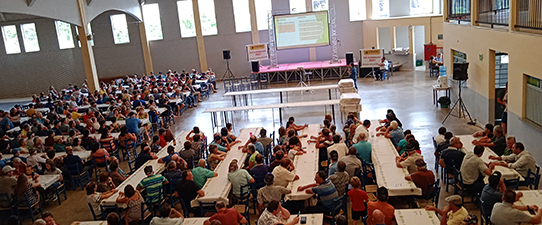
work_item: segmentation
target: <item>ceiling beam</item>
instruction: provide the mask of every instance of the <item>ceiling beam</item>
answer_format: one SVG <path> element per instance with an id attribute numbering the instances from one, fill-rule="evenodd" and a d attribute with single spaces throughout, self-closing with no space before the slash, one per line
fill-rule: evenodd
<path id="1" fill-rule="evenodd" d="M 37 0 L 26 0 L 28 7 L 32 7 L 33 5 L 36 1 Z"/>
<path id="2" fill-rule="evenodd" d="M 87 2 L 87 6 L 91 6 L 89 5 L 94 1 L 92 0 L 86 0 Z"/>

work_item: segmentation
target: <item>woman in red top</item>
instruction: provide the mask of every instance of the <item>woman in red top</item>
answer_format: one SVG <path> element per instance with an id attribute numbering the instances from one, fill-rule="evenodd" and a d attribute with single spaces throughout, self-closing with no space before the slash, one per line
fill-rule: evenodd
<path id="1" fill-rule="evenodd" d="M 106 149 L 100 148 L 99 149 L 100 145 L 98 142 L 94 142 L 91 147 L 92 155 L 94 159 L 95 163 L 100 164 L 98 163 L 103 163 L 107 160 L 109 160 L 109 154 Z M 105 160 L 101 157 L 104 157 L 105 155 Z"/>
<path id="2" fill-rule="evenodd" d="M 159 130 L 159 136 L 160 142 L 159 142 L 161 147 L 163 148 L 167 145 L 167 141 L 165 140 L 165 136 L 164 136 L 166 132 L 166 130 L 162 128 L 160 129 Z"/>
<path id="3" fill-rule="evenodd" d="M 353 225 L 356 225 L 359 220 L 367 215 L 367 211 L 365 205 L 365 201 L 366 203 L 369 199 L 369 198 L 366 192 L 361 189 L 361 182 L 359 178 L 357 177 L 352 177 L 350 181 L 350 183 L 354 189 L 351 190 L 347 193 L 350 198 L 352 202 L 352 209 L 351 211 L 352 215 Z"/>

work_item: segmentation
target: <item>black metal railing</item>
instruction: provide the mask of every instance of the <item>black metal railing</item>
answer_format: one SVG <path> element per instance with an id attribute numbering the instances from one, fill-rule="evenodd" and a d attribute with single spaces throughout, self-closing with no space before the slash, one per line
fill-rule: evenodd
<path id="1" fill-rule="evenodd" d="M 509 16 L 510 0 L 478 0 L 478 18 L 477 23 L 490 24 L 493 29 L 493 25 L 508 26 L 509 20 Z"/>
<path id="2" fill-rule="evenodd" d="M 538 29 L 542 30 L 542 0 L 518 0 L 518 4 L 517 21 L 515 27 L 523 28 Z"/>
<path id="3" fill-rule="evenodd" d="M 448 3 L 449 4 L 448 9 L 448 20 L 466 21 L 470 22 L 471 18 L 471 1 L 469 0 L 449 0 Z"/>

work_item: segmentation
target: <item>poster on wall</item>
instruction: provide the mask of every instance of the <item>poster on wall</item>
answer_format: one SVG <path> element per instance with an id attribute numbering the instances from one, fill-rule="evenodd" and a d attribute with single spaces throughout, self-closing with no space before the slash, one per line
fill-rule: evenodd
<path id="1" fill-rule="evenodd" d="M 247 57 L 248 61 L 257 60 L 264 60 L 269 59 L 268 48 L 267 42 L 263 44 L 260 44 L 246 45 Z"/>
<path id="2" fill-rule="evenodd" d="M 366 68 L 379 67 L 379 63 L 381 62 L 381 58 L 383 57 L 383 49 L 361 49 L 361 66 L 362 68 Z"/>

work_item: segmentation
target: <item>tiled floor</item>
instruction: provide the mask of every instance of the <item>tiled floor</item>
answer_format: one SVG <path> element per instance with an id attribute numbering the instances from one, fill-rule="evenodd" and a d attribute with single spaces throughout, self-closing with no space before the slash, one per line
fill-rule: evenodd
<path id="1" fill-rule="evenodd" d="M 411 72 L 396 72 L 390 80 L 382 81 L 375 81 L 370 78 L 358 79 L 359 94 L 361 95 L 363 109 L 361 113 L 361 119 L 383 119 L 387 109 L 393 109 L 403 124 L 403 129 L 410 129 L 420 143 L 423 155 L 428 165 L 434 165 L 433 147 L 431 137 L 435 135 L 443 120 L 449 110 L 435 107 L 432 103 L 432 92 L 431 85 L 436 84 L 436 79 L 429 77 L 429 72 L 419 71 Z M 176 119 L 176 123 L 172 129 L 177 133 L 183 130 L 189 130 L 194 126 L 198 126 L 207 134 L 212 133 L 210 115 L 202 113 L 207 108 L 232 106 L 231 99 L 222 96 L 224 87 L 219 83 L 219 92 L 211 95 L 209 99 L 205 99 L 197 108 L 188 109 L 181 117 Z M 68 199 L 59 206 L 55 203 L 44 208 L 53 213 L 57 222 L 61 224 L 69 224 L 74 221 L 84 221 L 93 219 L 85 200 L 85 193 L 79 189 L 76 191 L 68 190 Z M 265 127 L 269 133 L 279 128 L 278 123 L 274 130 L 271 115 L 271 110 L 257 110 L 245 112 L 236 112 L 234 117 L 235 131 L 247 127 Z M 321 123 L 325 114 L 324 107 L 289 108 L 284 110 L 284 119 L 294 115 L 298 124 L 308 124 Z M 480 129 L 466 124 L 466 120 L 451 116 L 446 122 L 445 126 L 455 134 L 470 134 Z M 326 100 L 328 96 L 328 91 L 317 91 L 313 93 L 303 93 L 297 92 L 288 94 L 289 102 L 317 100 Z M 270 104 L 279 102 L 278 94 L 252 95 L 252 104 Z M 338 130 L 342 130 L 343 126 L 338 110 L 336 110 L 336 123 Z M 6 110 L 16 103 L 7 103 L 1 102 L 0 109 Z M 338 81 L 316 82 L 312 80 L 311 85 L 332 84 Z M 296 83 L 270 85 L 271 88 L 290 86 L 295 86 Z M 449 195 L 443 190 L 441 196 Z M 278 113 L 275 109 L 275 119 Z M 123 168 L 128 166 L 121 163 Z M 442 204 L 445 197 L 441 197 Z M 28 219 L 25 223 L 31 223 Z"/>

